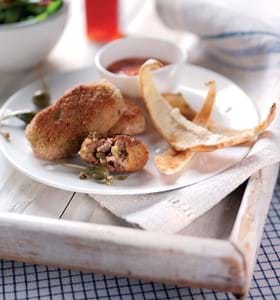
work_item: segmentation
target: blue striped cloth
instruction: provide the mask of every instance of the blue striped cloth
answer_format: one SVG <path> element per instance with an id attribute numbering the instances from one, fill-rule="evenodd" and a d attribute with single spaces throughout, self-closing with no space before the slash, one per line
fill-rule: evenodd
<path id="1" fill-rule="evenodd" d="M 206 0 L 157 0 L 157 11 L 159 16 L 166 25 L 170 28 L 192 33 L 200 37 L 203 45 L 207 50 L 221 62 L 225 63 L 230 66 L 252 71 L 280 67 L 280 1 L 276 0 L 257 0 L 253 1 L 233 0 L 216 0 L 212 1 Z"/>
<path id="2" fill-rule="evenodd" d="M 198 289 L 180 288 L 173 286 L 114 277 L 97 275 L 92 273 L 84 273 L 77 271 L 70 271 L 44 266 L 0 260 L 0 299 L 6 300 L 45 299 L 79 300 L 92 299 L 137 300 L 155 300 L 166 299 L 171 300 L 196 299 L 218 300 L 235 299 L 231 294 Z M 280 175 L 279 177 L 266 223 L 264 233 L 250 290 L 249 299 L 272 300 L 280 299 Z"/>

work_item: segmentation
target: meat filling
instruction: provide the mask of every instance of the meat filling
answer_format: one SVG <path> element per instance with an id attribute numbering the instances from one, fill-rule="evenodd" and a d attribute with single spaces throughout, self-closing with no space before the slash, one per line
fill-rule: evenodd
<path id="1" fill-rule="evenodd" d="M 88 141 L 89 141 L 86 153 L 81 153 L 81 157 L 86 155 L 85 160 L 90 163 L 102 166 L 106 166 L 110 169 L 108 170 L 113 172 L 117 170 L 120 172 L 124 170 L 124 163 L 128 155 L 126 150 L 125 141 L 116 137 L 111 137 L 107 138 L 89 138 Z"/>
<path id="2" fill-rule="evenodd" d="M 81 159 L 92 165 L 108 167 L 109 171 L 113 173 L 129 173 L 139 171 L 143 169 L 148 160 L 149 154 L 147 146 L 137 139 L 132 136 L 126 135 L 116 135 L 108 137 L 100 136 L 95 133 L 91 133 L 84 141 L 79 152 Z"/>

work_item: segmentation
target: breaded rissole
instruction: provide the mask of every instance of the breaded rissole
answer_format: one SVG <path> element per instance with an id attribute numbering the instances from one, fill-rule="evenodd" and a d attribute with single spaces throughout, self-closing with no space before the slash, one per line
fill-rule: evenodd
<path id="1" fill-rule="evenodd" d="M 35 155 L 42 159 L 51 160 L 69 157 L 78 152 L 84 139 L 87 137 L 90 132 L 107 133 L 110 128 L 119 120 L 123 113 L 125 108 L 125 104 L 120 91 L 106 80 L 103 80 L 96 83 L 76 86 L 67 92 L 52 105 L 38 113 L 26 129 L 26 134 Z"/>
<path id="2" fill-rule="evenodd" d="M 140 134 L 144 132 L 146 128 L 146 122 L 144 114 L 141 108 L 133 102 L 130 100 L 125 98 L 125 109 L 123 114 L 119 120 L 109 131 L 108 135 L 120 134 L 131 135 L 136 135 Z"/>
<path id="3" fill-rule="evenodd" d="M 91 133 L 85 140 L 82 145 L 81 149 L 79 153 L 81 158 L 88 163 L 95 166 L 107 166 L 110 172 L 135 172 L 143 169 L 147 161 L 149 156 L 149 152 L 145 144 L 144 144 L 139 140 L 133 137 L 126 135 L 117 135 L 110 137 L 100 137 L 95 133 Z"/>

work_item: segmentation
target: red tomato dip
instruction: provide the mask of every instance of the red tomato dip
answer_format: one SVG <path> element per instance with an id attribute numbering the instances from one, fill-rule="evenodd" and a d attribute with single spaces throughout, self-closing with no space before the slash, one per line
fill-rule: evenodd
<path id="1" fill-rule="evenodd" d="M 142 64 L 150 58 L 125 58 L 127 59 L 122 59 L 115 62 L 111 64 L 107 67 L 107 70 L 113 73 L 117 74 L 121 74 L 129 76 L 133 76 L 138 75 L 139 70 Z M 164 65 L 168 65 L 169 63 L 165 61 L 157 59 L 159 61 Z"/>

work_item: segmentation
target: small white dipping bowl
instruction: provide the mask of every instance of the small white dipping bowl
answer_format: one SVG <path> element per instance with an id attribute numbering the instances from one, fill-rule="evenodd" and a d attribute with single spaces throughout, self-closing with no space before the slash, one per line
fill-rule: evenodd
<path id="1" fill-rule="evenodd" d="M 105 78 L 120 89 L 123 94 L 132 97 L 141 97 L 140 86 L 138 76 L 130 76 L 122 74 L 116 74 L 107 70 L 108 66 L 113 63 L 122 59 L 131 58 L 153 58 L 168 62 L 170 64 L 165 66 L 160 69 L 153 72 L 157 86 L 161 92 L 167 92 L 172 90 L 176 84 L 176 80 L 175 76 L 178 65 L 184 63 L 187 55 L 180 47 L 171 42 L 159 39 L 149 38 L 124 38 L 108 43 L 99 50 L 95 57 L 95 63 L 101 77 Z"/>
<path id="2" fill-rule="evenodd" d="M 18 71 L 30 68 L 38 64 L 44 60 L 59 40 L 65 26 L 68 8 L 68 3 L 64 2 L 64 5 L 53 15 L 42 21 L 32 20 L 9 24 L 0 25 L 0 71 Z"/>

